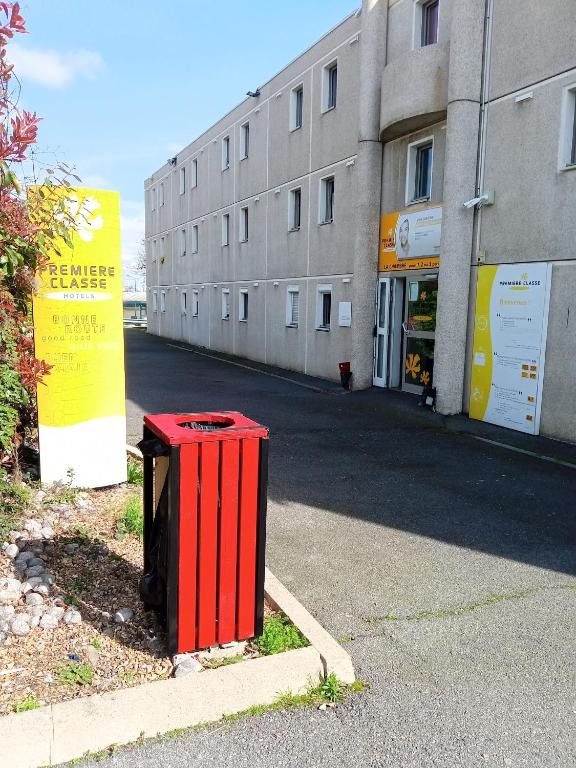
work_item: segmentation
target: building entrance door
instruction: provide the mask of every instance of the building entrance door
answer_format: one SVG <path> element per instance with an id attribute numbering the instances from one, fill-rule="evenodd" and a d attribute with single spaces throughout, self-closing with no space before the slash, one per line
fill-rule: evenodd
<path id="1" fill-rule="evenodd" d="M 407 289 L 405 295 L 403 331 L 403 364 L 402 390 L 419 394 L 424 386 L 432 385 L 433 376 L 438 282 L 438 275 L 426 275 L 421 277 L 407 278 Z"/>
<path id="2" fill-rule="evenodd" d="M 391 278 L 379 278 L 377 292 L 376 310 L 374 363 L 373 382 L 374 386 L 387 387 L 388 363 L 389 328 L 390 308 L 390 298 Z"/>

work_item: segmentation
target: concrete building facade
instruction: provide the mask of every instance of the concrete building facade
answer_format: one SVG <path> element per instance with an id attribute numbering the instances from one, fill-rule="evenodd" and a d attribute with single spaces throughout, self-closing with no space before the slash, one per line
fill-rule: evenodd
<path id="1" fill-rule="evenodd" d="M 482 268 L 508 264 L 551 263 L 548 316 L 538 383 L 539 433 L 576 442 L 576 407 L 569 384 L 576 372 L 576 216 L 576 52 L 574 0 L 558 0 L 554 7 L 531 0 L 365 0 L 360 8 L 146 180 L 146 236 L 149 332 L 329 379 L 338 379 L 338 362 L 350 361 L 354 389 L 376 385 L 421 393 L 423 386 L 434 387 L 437 407 L 442 413 L 467 412 L 478 393 L 474 367 L 485 353 L 473 354 L 477 325 L 476 288 Z"/>

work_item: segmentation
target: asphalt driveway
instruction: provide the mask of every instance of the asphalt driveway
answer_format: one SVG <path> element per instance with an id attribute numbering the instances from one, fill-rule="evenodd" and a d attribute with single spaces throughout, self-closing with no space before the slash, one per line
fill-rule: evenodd
<path id="1" fill-rule="evenodd" d="M 127 332 L 128 429 L 131 442 L 139 440 L 143 413 L 195 410 L 239 410 L 271 427 L 268 566 L 335 636 L 345 639 L 359 676 L 371 687 L 331 712 L 305 710 L 264 715 L 162 742 L 119 751 L 104 764 L 111 766 L 255 766 L 380 766 L 420 768 L 424 766 L 574 766 L 576 762 L 576 470 L 503 449 L 447 427 L 443 420 L 417 408 L 412 397 L 382 392 L 343 394 L 338 387 L 295 375 L 296 384 L 176 347 L 183 346 L 133 330 Z"/>

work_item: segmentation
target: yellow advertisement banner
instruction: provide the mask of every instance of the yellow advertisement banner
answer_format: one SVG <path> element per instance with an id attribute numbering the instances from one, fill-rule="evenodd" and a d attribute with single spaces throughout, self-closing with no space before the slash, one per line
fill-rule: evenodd
<path id="1" fill-rule="evenodd" d="M 542 399 L 550 287 L 551 267 L 545 262 L 486 265 L 478 267 L 469 415 L 473 418 L 531 434 L 538 434 Z"/>
<path id="2" fill-rule="evenodd" d="M 125 397 L 119 195 L 114 192 L 83 188 L 65 191 L 68 215 L 74 219 L 76 228 L 72 233 L 72 248 L 62 243 L 39 275 L 40 287 L 33 304 L 36 356 L 53 366 L 43 385 L 37 386 L 42 480 L 49 482 L 65 478 L 68 470 L 72 470 L 78 485 L 95 486 L 121 482 L 125 473 Z M 105 454 L 96 455 L 96 445 L 102 450 L 107 440 Z M 96 467 L 89 467 L 90 462 L 96 462 Z"/>
<path id="3" fill-rule="evenodd" d="M 379 266 L 379 272 L 389 272 L 428 269 L 437 269 L 439 265 L 442 207 L 419 207 L 385 214 L 381 218 Z"/>

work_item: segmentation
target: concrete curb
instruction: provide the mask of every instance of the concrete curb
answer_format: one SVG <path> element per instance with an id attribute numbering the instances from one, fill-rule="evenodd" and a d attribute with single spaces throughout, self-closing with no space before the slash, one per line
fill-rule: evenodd
<path id="1" fill-rule="evenodd" d="M 58 765 L 81 757 L 90 752 L 99 752 L 113 745 L 124 745 L 172 731 L 220 720 L 225 715 L 236 714 L 256 705 L 272 704 L 282 692 L 304 693 L 310 684 L 326 673 L 335 672 L 343 683 L 354 682 L 354 674 L 350 657 L 267 569 L 265 590 L 269 600 L 288 615 L 310 641 L 311 646 L 272 656 L 262 657 L 184 677 L 159 681 L 100 695 L 94 695 L 47 706 L 37 710 L 0 717 L 0 765 L 12 768 L 35 768 Z"/>
<path id="2" fill-rule="evenodd" d="M 344 649 L 318 622 L 270 571 L 266 568 L 265 587 L 265 592 L 270 602 L 286 614 L 307 638 L 320 655 L 324 666 L 324 675 L 335 673 L 339 680 L 346 684 L 352 684 L 355 680 L 355 675 L 350 655 Z"/>

